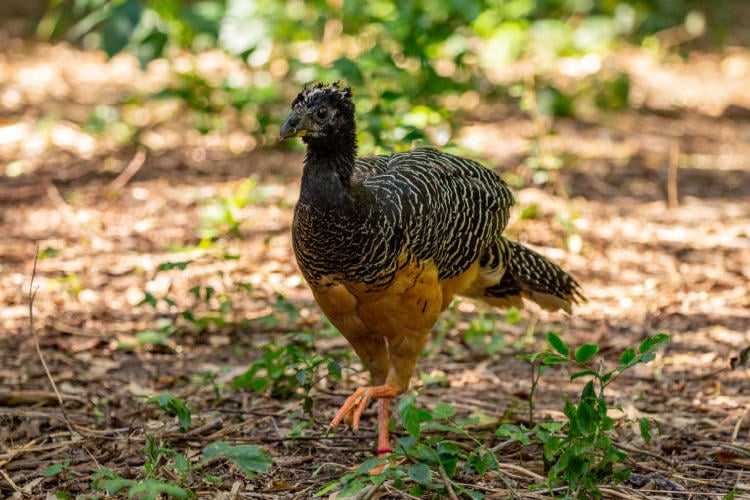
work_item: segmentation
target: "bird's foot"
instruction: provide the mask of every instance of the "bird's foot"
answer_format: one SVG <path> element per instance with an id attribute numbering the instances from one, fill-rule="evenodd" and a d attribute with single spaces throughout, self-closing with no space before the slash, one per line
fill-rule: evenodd
<path id="1" fill-rule="evenodd" d="M 361 416 L 365 409 L 372 399 L 388 399 L 396 396 L 400 392 L 396 386 L 389 384 L 380 386 L 366 386 L 358 388 L 344 403 L 336 414 L 331 422 L 331 428 L 335 428 L 342 420 L 346 419 L 348 424 L 357 432 Z M 351 422 L 348 421 L 350 416 Z"/>
<path id="2" fill-rule="evenodd" d="M 379 386 L 368 386 L 358 388 L 353 395 L 347 399 L 332 421 L 330 427 L 334 428 L 343 420 L 357 432 L 360 419 L 364 410 L 372 399 L 378 399 L 378 440 L 377 457 L 384 459 L 393 451 L 389 443 L 388 425 L 389 421 L 389 400 L 400 392 L 396 386 L 389 384 Z M 382 473 L 391 463 L 384 461 L 368 471 L 372 476 Z M 355 471 L 359 466 L 352 467 Z"/>

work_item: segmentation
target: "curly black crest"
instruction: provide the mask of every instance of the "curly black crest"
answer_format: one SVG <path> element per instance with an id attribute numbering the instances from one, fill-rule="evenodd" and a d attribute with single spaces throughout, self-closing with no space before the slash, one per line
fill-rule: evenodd
<path id="1" fill-rule="evenodd" d="M 341 87 L 338 81 L 331 84 L 325 84 L 321 82 L 311 87 L 306 87 L 297 96 L 291 105 L 293 110 L 311 109 L 321 105 L 325 105 L 343 110 L 350 111 L 353 115 L 354 109 L 354 105 L 352 101 L 352 93 L 350 87 Z"/>

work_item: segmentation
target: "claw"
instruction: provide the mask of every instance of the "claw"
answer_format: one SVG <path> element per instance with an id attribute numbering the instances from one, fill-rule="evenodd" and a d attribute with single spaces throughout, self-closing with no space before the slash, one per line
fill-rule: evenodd
<path id="1" fill-rule="evenodd" d="M 351 414 L 351 426 L 354 431 L 358 430 L 361 417 L 365 409 L 372 399 L 382 399 L 395 397 L 399 392 L 396 386 L 388 384 L 380 386 L 367 386 L 358 388 L 352 395 L 348 397 L 331 422 L 330 427 L 334 428 Z"/>

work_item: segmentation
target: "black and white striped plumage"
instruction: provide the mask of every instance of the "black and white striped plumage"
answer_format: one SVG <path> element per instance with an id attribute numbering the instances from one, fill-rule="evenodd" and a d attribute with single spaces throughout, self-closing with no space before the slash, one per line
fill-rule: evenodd
<path id="1" fill-rule="evenodd" d="M 514 199 L 509 187 L 497 175 L 473 161 L 444 153 L 432 148 L 421 148 L 391 155 L 356 158 L 356 139 L 354 113 L 350 90 L 320 84 L 303 91 L 293 103 L 293 110 L 281 135 L 301 135 L 308 146 L 300 200 L 295 211 L 293 237 L 295 253 L 304 276 L 314 286 L 322 280 L 365 283 L 375 289 L 386 288 L 391 284 L 405 255 L 419 262 L 431 260 L 437 267 L 440 279 L 452 278 L 466 271 L 478 260 L 485 286 L 467 291 L 471 297 L 505 299 L 508 305 L 521 306 L 520 298 L 557 297 L 558 300 L 541 300 L 541 305 L 550 309 L 562 308 L 568 311 L 579 295 L 576 282 L 565 272 L 539 255 L 502 237 Z"/>

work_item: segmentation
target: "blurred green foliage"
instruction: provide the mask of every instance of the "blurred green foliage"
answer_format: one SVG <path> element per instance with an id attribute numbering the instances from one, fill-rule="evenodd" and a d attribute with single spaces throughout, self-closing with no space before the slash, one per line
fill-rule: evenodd
<path id="1" fill-rule="evenodd" d="M 181 97 L 190 108 L 200 112 L 195 127 L 204 132 L 217 125 L 209 116 L 229 107 L 257 116 L 257 133 L 271 135 L 291 96 L 305 82 L 343 79 L 355 87 L 364 150 L 423 139 L 444 146 L 453 136 L 452 118 L 456 112 L 473 109 L 480 101 L 521 99 L 529 82 L 509 82 L 503 68 L 522 58 L 543 69 L 563 57 L 577 60 L 584 75 L 603 73 L 603 78 L 562 90 L 543 80 L 533 82 L 540 113 L 553 116 L 575 115 L 577 95 L 592 95 L 596 106 L 618 109 L 627 104 L 628 81 L 622 74 L 609 74 L 597 58 L 585 60 L 587 53 L 602 57 L 623 41 L 659 46 L 654 34 L 668 28 L 682 30 L 694 38 L 705 32 L 706 9 L 720 9 L 695 0 L 377 0 L 368 1 L 322 0 L 208 0 L 183 2 L 176 0 L 54 0 L 36 28 L 40 37 L 69 39 L 87 48 L 104 50 L 110 57 L 124 50 L 133 53 L 144 65 L 156 58 L 173 56 L 181 50 L 199 51 L 218 47 L 242 59 L 255 72 L 251 82 L 240 85 L 228 80 L 215 85 L 199 74 L 184 71 L 178 84 L 161 95 Z M 295 83 L 281 87 L 280 81 Z M 522 91 L 512 89 L 520 83 Z"/>

